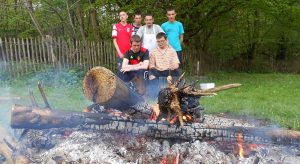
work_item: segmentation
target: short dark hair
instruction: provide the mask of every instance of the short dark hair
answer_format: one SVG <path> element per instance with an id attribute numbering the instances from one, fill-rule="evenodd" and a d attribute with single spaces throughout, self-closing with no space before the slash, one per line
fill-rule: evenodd
<path id="1" fill-rule="evenodd" d="M 137 15 L 141 15 L 142 17 L 142 13 L 140 11 L 136 11 L 133 16 L 135 17 Z"/>
<path id="2" fill-rule="evenodd" d="M 164 37 L 166 40 L 167 38 L 167 37 L 165 33 L 164 32 L 160 32 L 156 35 L 156 39 L 160 39 Z"/>
<path id="3" fill-rule="evenodd" d="M 154 15 L 151 13 L 147 13 L 146 12 L 145 17 L 148 16 L 152 16 L 154 19 Z"/>
<path id="4" fill-rule="evenodd" d="M 174 7 L 170 7 L 166 9 L 166 13 L 169 11 L 175 11 L 176 12 Z"/>
<path id="5" fill-rule="evenodd" d="M 139 42 L 137 43 L 141 42 L 141 39 L 139 35 L 132 35 L 130 39 L 130 43 L 135 42 Z"/>

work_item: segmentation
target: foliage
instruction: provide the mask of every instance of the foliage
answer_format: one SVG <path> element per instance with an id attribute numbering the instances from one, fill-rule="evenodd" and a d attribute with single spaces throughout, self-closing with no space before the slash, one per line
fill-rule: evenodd
<path id="1" fill-rule="evenodd" d="M 154 14 L 156 24 L 161 24 L 167 20 L 166 14 L 166 8 L 172 6 L 176 9 L 177 15 L 176 19 L 184 23 L 185 30 L 185 43 L 188 47 L 201 49 L 204 54 L 212 55 L 234 64 L 238 70 L 260 69 L 261 65 L 273 60 L 280 61 L 285 61 L 290 60 L 299 55 L 300 44 L 300 2 L 293 0 L 279 0 L 275 1 L 267 0 L 251 0 L 247 1 L 227 0 L 164 0 L 158 1 L 150 0 L 146 1 L 138 0 L 133 1 L 107 0 L 75 1 L 77 0 L 32 0 L 33 13 L 44 35 L 63 36 L 66 38 L 70 38 L 82 40 L 94 40 L 99 41 L 111 38 L 112 23 L 113 24 L 118 22 L 118 13 L 121 9 L 127 11 L 129 15 L 129 22 L 132 22 L 132 17 L 135 11 L 140 11 L 144 14 L 149 12 Z M 3 6 L 0 10 L 0 37 L 5 36 L 31 37 L 39 35 L 36 24 L 34 24 L 24 3 L 28 1 L 17 1 L 9 0 L 4 2 Z"/>

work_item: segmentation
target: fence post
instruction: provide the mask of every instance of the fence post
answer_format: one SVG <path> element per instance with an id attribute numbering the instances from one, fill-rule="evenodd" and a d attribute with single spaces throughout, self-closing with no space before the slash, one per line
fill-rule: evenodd
<path id="1" fill-rule="evenodd" d="M 53 45 L 53 40 L 52 36 L 48 35 L 46 35 L 47 45 L 49 46 L 47 46 L 49 49 L 49 54 L 50 52 L 49 56 L 51 57 L 51 61 L 54 68 L 57 61 L 57 59 L 54 52 Z"/>
<path id="2" fill-rule="evenodd" d="M 7 68 L 7 64 L 6 66 L 7 62 L 6 64 L 7 60 L 5 56 L 3 42 L 1 37 L 0 39 L 0 51 L 1 55 L 0 56 L 1 56 L 1 60 L 3 60 L 4 64 L 3 62 L 4 68 L 5 71 Z M 2 70 L 2 65 L 1 68 Z"/>

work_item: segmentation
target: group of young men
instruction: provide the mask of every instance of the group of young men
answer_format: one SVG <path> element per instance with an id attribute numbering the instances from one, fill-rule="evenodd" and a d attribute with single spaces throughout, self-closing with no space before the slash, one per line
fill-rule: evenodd
<path id="1" fill-rule="evenodd" d="M 175 76 L 179 76 L 180 72 L 179 68 L 182 63 L 182 48 L 184 29 L 182 23 L 181 23 L 175 19 L 176 15 L 175 9 L 171 8 L 166 11 L 166 14 L 169 20 L 160 26 L 154 23 L 154 16 L 151 14 L 145 14 L 144 19 L 145 25 L 142 25 L 142 16 L 140 12 L 135 13 L 134 18 L 134 23 L 131 24 L 127 23 L 128 15 L 124 10 L 119 13 L 120 22 L 113 26 L 112 34 L 113 42 L 117 52 L 118 76 L 121 79 L 126 82 L 133 81 L 135 84 L 139 94 L 144 95 L 146 90 L 144 81 L 145 77 L 145 71 L 149 72 L 148 81 L 148 87 L 154 94 L 159 82 L 159 77 Z"/>

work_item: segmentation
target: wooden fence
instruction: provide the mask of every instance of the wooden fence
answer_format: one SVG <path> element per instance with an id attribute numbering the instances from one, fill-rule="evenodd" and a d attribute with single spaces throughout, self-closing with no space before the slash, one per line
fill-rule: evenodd
<path id="1" fill-rule="evenodd" d="M 44 38 L 40 37 L 35 38 L 0 38 L 0 65 L 1 71 L 7 72 L 14 77 L 17 77 L 25 74 L 34 72 L 52 67 L 59 69 L 67 69 L 75 66 L 87 69 L 97 66 L 104 66 L 111 70 L 116 70 L 116 53 L 113 44 L 111 40 L 95 43 L 97 42 L 89 42 L 85 43 L 82 41 L 68 39 L 47 37 Z M 192 74 L 199 75 L 203 70 L 205 62 L 202 61 L 202 55 L 196 50 L 184 50 L 184 62 L 185 60 L 184 68 L 190 70 Z"/>
<path id="2" fill-rule="evenodd" d="M 47 37 L 43 38 L 39 37 L 37 38 L 0 38 L 0 65 L 1 71 L 7 71 L 11 75 L 15 76 L 19 76 L 31 72 L 33 72 L 51 67 L 55 67 L 59 69 L 64 69 L 69 68 L 74 66 L 78 66 L 87 69 L 96 66 L 104 66 L 112 70 L 116 69 L 116 54 L 113 45 L 112 41 L 107 41 L 95 43 L 96 42 L 89 42 L 85 43 L 81 41 L 74 40 L 58 38 Z"/>

